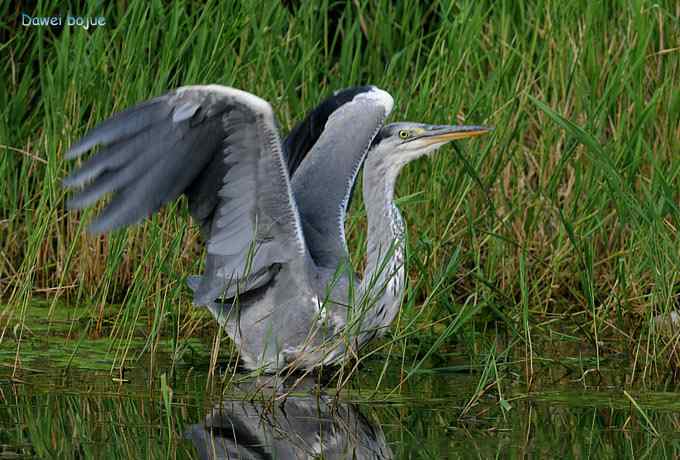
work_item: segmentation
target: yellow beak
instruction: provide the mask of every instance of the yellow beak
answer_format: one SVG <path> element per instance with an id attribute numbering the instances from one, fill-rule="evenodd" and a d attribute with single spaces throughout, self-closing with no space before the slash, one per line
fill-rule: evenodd
<path id="1" fill-rule="evenodd" d="M 494 128 L 483 126 L 434 126 L 427 130 L 420 136 L 415 139 L 425 140 L 428 144 L 433 143 L 439 143 L 479 136 L 487 133 Z"/>

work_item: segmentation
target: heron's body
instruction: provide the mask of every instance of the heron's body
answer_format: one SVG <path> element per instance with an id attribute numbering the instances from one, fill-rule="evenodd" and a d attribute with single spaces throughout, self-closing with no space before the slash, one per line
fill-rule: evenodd
<path id="1" fill-rule="evenodd" d="M 322 266 L 307 258 L 300 265 L 291 265 L 289 270 L 275 272 L 268 283 L 238 296 L 236 310 L 232 304 L 215 302 L 208 306 L 214 316 L 235 342 L 246 367 L 276 369 L 288 364 L 302 368 L 309 368 L 324 364 L 333 364 L 344 358 L 349 347 L 355 351 L 372 338 L 382 335 L 398 313 L 405 284 L 404 259 L 405 232 L 403 220 L 392 199 L 396 172 L 391 183 L 389 174 L 364 175 L 364 188 L 368 219 L 368 252 L 383 255 L 369 261 L 363 280 L 353 273 L 348 260 L 339 260 L 332 268 Z M 307 234 L 313 231 L 312 224 L 302 221 Z M 386 186 L 391 193 L 385 195 Z M 369 167 L 364 171 L 376 171 Z"/>
<path id="2" fill-rule="evenodd" d="M 235 89 L 213 85 L 181 88 L 118 114 L 97 127 L 72 148 L 67 156 L 75 158 L 98 144 L 106 147 L 65 180 L 65 186 L 86 188 L 68 202 L 71 207 L 86 207 L 112 191 L 114 199 L 90 227 L 91 232 L 101 233 L 136 222 L 183 193 L 188 196 L 190 210 L 208 243 L 205 273 L 188 279 L 197 305 L 205 305 L 238 346 L 242 360 L 247 367 L 276 371 L 288 366 L 305 369 L 337 363 L 376 336 L 382 335 L 396 316 L 404 290 L 405 226 L 394 200 L 394 186 L 402 166 L 452 140 L 484 133 L 487 128 L 438 126 L 403 122 L 382 127 L 393 106 L 391 95 L 372 86 L 339 91 L 314 110 L 281 143 L 271 106 L 260 98 Z M 365 161 L 363 191 L 368 223 L 366 268 L 361 278 L 351 270 L 344 231 L 345 214 L 358 171 Z"/>

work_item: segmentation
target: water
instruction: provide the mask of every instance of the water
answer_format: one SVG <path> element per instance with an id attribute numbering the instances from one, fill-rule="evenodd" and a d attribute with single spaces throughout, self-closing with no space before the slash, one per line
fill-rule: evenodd
<path id="1" fill-rule="evenodd" d="M 533 361 L 534 374 L 529 386 L 521 356 L 501 362 L 489 359 L 474 363 L 462 349 L 436 353 L 419 371 L 407 366 L 420 360 L 393 358 L 385 368 L 386 355 L 377 354 L 340 388 L 335 383 L 323 386 L 314 378 L 283 382 L 249 378 L 234 373 L 225 352 L 216 360 L 224 365 L 211 372 L 209 340 L 195 339 L 148 344 L 143 330 L 124 339 L 97 339 L 71 319 L 64 319 L 64 328 L 36 321 L 21 334 L 13 328 L 0 345 L 0 458 L 212 458 L 341 458 L 679 458 L 680 454 L 680 401 L 671 385 L 640 389 L 626 384 L 630 362 L 625 356 L 602 357 L 596 372 L 596 361 L 583 353 L 584 347 L 554 346 L 564 355 Z M 21 339 L 19 360 L 15 351 Z"/>
<path id="2" fill-rule="evenodd" d="M 125 375 L 125 382 L 116 381 L 108 372 L 78 369 L 25 371 L 11 378 L 11 369 L 5 367 L 0 378 L 0 458 L 213 458 L 202 455 L 217 454 L 217 458 L 512 458 L 529 456 L 535 458 L 652 458 L 677 458 L 680 453 L 680 401 L 674 393 L 649 392 L 624 394 L 621 388 L 587 388 L 579 384 L 555 386 L 527 393 L 524 385 L 507 384 L 502 389 L 504 403 L 499 403 L 498 389 L 478 390 L 479 375 L 472 373 L 425 374 L 414 377 L 401 387 L 393 385 L 400 376 L 387 376 L 377 392 L 370 378 L 360 376 L 339 391 L 334 387 L 321 390 L 315 380 L 302 380 L 295 389 L 265 380 L 231 378 L 231 383 L 208 386 L 208 368 L 178 368 L 170 378 L 160 366 L 152 374 L 143 364 Z M 362 375 L 374 371 L 369 365 L 361 370 Z"/>

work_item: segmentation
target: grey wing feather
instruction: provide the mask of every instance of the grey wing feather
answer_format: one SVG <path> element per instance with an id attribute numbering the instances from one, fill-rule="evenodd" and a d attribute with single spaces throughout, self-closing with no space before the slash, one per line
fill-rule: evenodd
<path id="1" fill-rule="evenodd" d="M 93 129 L 68 152 L 67 158 L 75 158 L 98 144 L 104 147 L 64 181 L 66 187 L 85 187 L 69 201 L 69 207 L 82 208 L 90 205 L 109 193 L 113 193 L 112 200 L 88 229 L 94 233 L 101 233 L 134 223 L 158 210 L 161 206 L 184 193 L 188 195 L 192 214 L 209 240 L 206 276 L 191 281 L 197 303 L 207 304 L 223 294 L 226 284 L 231 281 L 244 281 L 242 288 L 248 288 L 250 278 L 257 287 L 269 280 L 268 269 L 297 259 L 304 260 L 306 248 L 284 161 L 271 107 L 260 98 L 236 89 L 213 85 L 184 87 L 118 114 Z M 250 258 L 248 252 L 254 248 L 256 257 Z"/>
<path id="2" fill-rule="evenodd" d="M 335 269 L 340 261 L 348 257 L 344 228 L 346 209 L 357 174 L 364 160 L 372 141 L 392 109 L 393 101 L 389 94 L 375 87 L 367 87 L 367 90 L 356 94 L 353 99 L 336 109 L 328 118 L 321 135 L 300 165 L 292 180 L 293 191 L 298 208 L 309 253 L 317 265 Z"/>
<path id="3" fill-rule="evenodd" d="M 283 146 L 290 177 L 294 177 L 295 172 L 321 135 L 330 116 L 339 108 L 343 105 L 351 101 L 358 95 L 372 90 L 373 86 L 361 86 L 359 87 L 350 87 L 334 92 L 332 96 L 328 97 L 306 115 L 304 119 L 293 128 L 284 141 Z"/>
<path id="4" fill-rule="evenodd" d="M 164 97 L 158 97 L 123 111 L 113 116 L 93 129 L 84 137 L 74 145 L 70 149 L 66 156 L 67 159 L 73 159 L 97 145 L 108 145 L 112 143 L 129 137 L 135 135 L 166 116 L 174 108 L 164 102 Z"/>

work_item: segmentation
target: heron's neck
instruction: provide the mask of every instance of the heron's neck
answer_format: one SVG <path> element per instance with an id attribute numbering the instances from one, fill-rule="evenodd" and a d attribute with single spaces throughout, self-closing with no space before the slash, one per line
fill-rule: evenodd
<path id="1" fill-rule="evenodd" d="M 382 161 L 384 157 L 380 152 L 369 152 L 364 168 L 363 193 L 368 223 L 367 246 L 367 263 L 360 290 L 364 299 L 365 314 L 362 322 L 362 336 L 369 340 L 374 336 L 382 335 L 398 313 L 404 288 L 405 225 L 402 217 L 394 201 L 395 183 L 401 167 L 393 164 L 389 165 Z"/>

